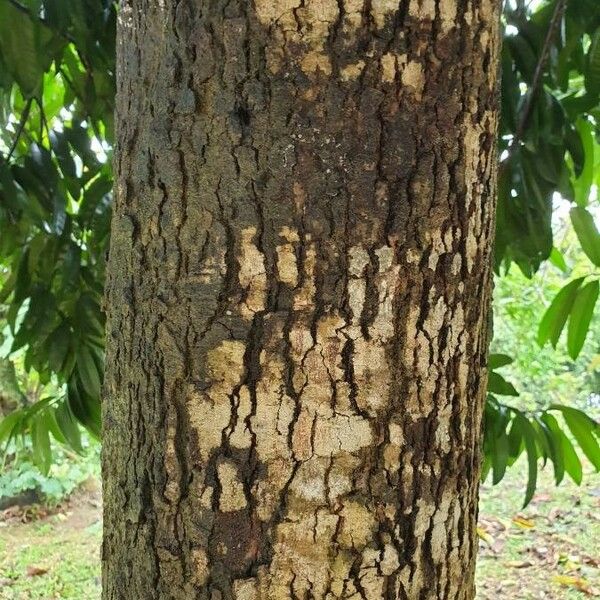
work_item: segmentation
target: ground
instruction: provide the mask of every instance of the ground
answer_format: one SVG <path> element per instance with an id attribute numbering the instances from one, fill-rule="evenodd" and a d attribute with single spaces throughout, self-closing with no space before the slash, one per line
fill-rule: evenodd
<path id="1" fill-rule="evenodd" d="M 600 477 L 588 471 L 580 488 L 569 480 L 555 488 L 550 468 L 542 471 L 536 495 L 528 507 L 521 511 L 526 471 L 526 464 L 519 462 L 514 470 L 496 487 L 486 485 L 482 488 L 479 524 L 480 546 L 477 574 L 478 600 L 505 598 L 524 600 L 550 599 L 555 600 L 571 600 L 600 596 Z"/>
<path id="2" fill-rule="evenodd" d="M 543 470 L 535 499 L 525 510 L 520 510 L 524 491 L 525 465 L 518 464 L 497 487 L 483 486 L 479 531 L 481 540 L 477 574 L 478 600 L 512 599 L 517 600 L 574 600 L 600 596 L 600 477 L 588 474 L 581 488 L 569 481 L 555 489 L 550 471 Z M 70 500 L 48 514 L 44 509 L 6 510 L 0 523 L 0 600 L 56 599 L 67 600 L 97 600 L 100 596 L 99 548 L 101 539 L 101 504 L 98 484 L 92 480 L 74 494 Z"/>

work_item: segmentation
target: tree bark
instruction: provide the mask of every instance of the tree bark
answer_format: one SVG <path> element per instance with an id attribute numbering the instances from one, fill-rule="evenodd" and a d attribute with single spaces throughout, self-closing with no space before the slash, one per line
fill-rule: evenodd
<path id="1" fill-rule="evenodd" d="M 481 417 L 485 391 L 491 244 L 495 196 L 499 0 L 126 0 L 119 11 L 116 188 L 108 283 L 107 369 L 104 396 L 104 599 L 282 600 L 287 599 L 473 599 Z"/>
<path id="2" fill-rule="evenodd" d="M 26 403 L 26 399 L 19 387 L 14 364 L 7 358 L 0 358 L 0 417 L 4 417 L 11 413 L 22 405 Z"/>

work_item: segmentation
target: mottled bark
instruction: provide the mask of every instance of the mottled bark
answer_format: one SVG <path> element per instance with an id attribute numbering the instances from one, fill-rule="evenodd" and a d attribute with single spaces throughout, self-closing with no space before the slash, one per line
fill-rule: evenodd
<path id="1" fill-rule="evenodd" d="M 287 599 L 472 599 L 474 594 L 475 529 L 490 287 L 490 239 L 493 228 L 499 0 L 128 0 L 121 6 L 118 47 L 119 63 L 117 180 L 108 286 L 108 348 L 104 411 L 104 599 L 282 600 Z"/>

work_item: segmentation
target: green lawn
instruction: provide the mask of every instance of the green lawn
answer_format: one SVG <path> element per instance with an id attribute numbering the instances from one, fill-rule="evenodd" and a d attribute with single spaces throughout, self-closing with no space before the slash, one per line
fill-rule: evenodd
<path id="1" fill-rule="evenodd" d="M 589 598 L 600 594 L 600 477 L 589 474 L 580 489 L 569 481 L 557 489 L 553 485 L 550 471 L 542 471 L 537 496 L 525 511 L 520 510 L 523 495 L 525 471 L 517 467 L 496 487 L 483 486 L 480 522 L 481 547 L 477 575 L 479 600 L 502 600 L 506 598 L 518 600 L 571 600 Z M 99 552 L 101 537 L 100 504 L 97 488 L 78 493 L 59 513 L 22 523 L 17 515 L 0 523 L 0 598 L 8 600 L 51 599 L 80 600 L 98 600 L 100 593 Z"/>

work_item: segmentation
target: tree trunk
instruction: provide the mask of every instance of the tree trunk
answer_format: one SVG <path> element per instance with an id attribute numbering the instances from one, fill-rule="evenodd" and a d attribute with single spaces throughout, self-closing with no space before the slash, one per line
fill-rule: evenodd
<path id="1" fill-rule="evenodd" d="M 104 599 L 282 600 L 287 599 L 473 599 L 481 418 L 485 387 L 494 200 L 499 0 L 127 0 L 119 12 L 116 191 L 107 298 L 109 318 L 104 411 Z"/>
<path id="2" fill-rule="evenodd" d="M 0 358 L 0 420 L 18 408 L 26 403 L 26 399 L 19 387 L 14 364 L 7 358 Z"/>

